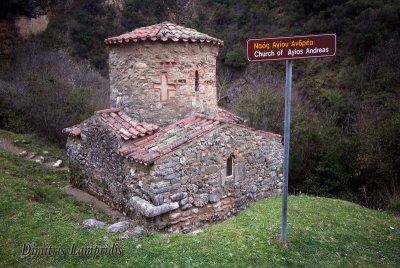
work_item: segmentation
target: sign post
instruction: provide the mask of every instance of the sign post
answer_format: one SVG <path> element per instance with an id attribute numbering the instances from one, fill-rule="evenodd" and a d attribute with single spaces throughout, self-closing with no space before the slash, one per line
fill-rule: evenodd
<path id="1" fill-rule="evenodd" d="M 284 167 L 282 197 L 282 218 L 281 241 L 287 244 L 287 204 L 288 188 L 289 170 L 290 140 L 290 125 L 291 103 L 292 73 L 292 59 L 298 59 L 335 56 L 336 50 L 336 34 L 322 34 L 320 35 L 297 36 L 287 37 L 268 38 L 258 39 L 249 39 L 247 42 L 247 57 L 250 62 L 257 61 L 265 61 L 286 60 L 285 104 L 284 131 Z"/>
<path id="2" fill-rule="evenodd" d="M 286 72 L 285 95 L 285 105 L 284 128 L 284 174 L 283 178 L 282 201 L 282 221 L 281 240 L 285 242 L 287 241 L 287 206 L 288 184 L 289 165 L 290 141 L 290 126 L 291 104 L 291 98 L 292 76 L 292 60 L 286 60 Z"/>

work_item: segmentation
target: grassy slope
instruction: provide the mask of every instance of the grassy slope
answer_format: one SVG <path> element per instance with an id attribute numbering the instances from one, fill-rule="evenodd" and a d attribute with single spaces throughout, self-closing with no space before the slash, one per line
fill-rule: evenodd
<path id="1" fill-rule="evenodd" d="M 4 130 L 0 129 L 0 136 L 10 139 L 16 146 L 20 148 L 29 152 L 35 152 L 39 154 L 39 155 L 43 155 L 43 151 L 48 151 L 48 155 L 45 154 L 47 161 L 55 161 L 59 159 L 63 160 L 64 164 L 67 160 L 67 157 L 64 150 L 60 150 L 60 148 L 54 145 L 50 144 L 44 139 L 40 137 L 33 134 L 18 134 Z M 21 142 L 25 140 L 25 143 Z"/>
<path id="2" fill-rule="evenodd" d="M 317 266 L 358 267 L 362 266 L 387 267 L 400 266 L 400 219 L 386 213 L 368 209 L 348 202 L 332 199 L 303 196 L 290 196 L 289 201 L 289 238 L 291 242 L 287 249 L 276 241 L 280 228 L 281 200 L 276 198 L 260 201 L 251 208 L 242 212 L 236 217 L 207 229 L 196 237 L 185 235 L 153 234 L 148 237 L 121 241 L 117 240 L 118 235 L 97 231 L 91 232 L 80 229 L 79 225 L 84 219 L 95 216 L 100 219 L 107 220 L 104 215 L 93 210 L 88 206 L 78 202 L 64 194 L 60 188 L 68 183 L 68 173 L 64 171 L 56 171 L 16 157 L 0 149 L 0 267 L 40 267 L 44 266 L 67 267 L 121 266 L 130 267 L 282 267 L 293 266 L 302 267 Z M 123 256 L 109 256 L 92 258 L 71 256 L 61 257 L 20 257 L 23 243 L 33 243 L 37 246 L 60 246 L 68 249 L 74 242 L 80 246 L 103 246 L 107 244 L 117 243 L 125 251 Z M 111 239 L 107 242 L 102 241 L 105 235 Z"/>

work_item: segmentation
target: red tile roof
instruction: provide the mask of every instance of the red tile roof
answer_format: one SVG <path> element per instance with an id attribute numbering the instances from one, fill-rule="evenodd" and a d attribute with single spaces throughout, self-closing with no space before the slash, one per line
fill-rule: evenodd
<path id="1" fill-rule="evenodd" d="M 242 124 L 246 121 L 244 119 L 228 111 L 221 108 L 218 108 L 218 112 L 217 114 L 219 119 L 225 120 L 232 123 Z"/>
<path id="2" fill-rule="evenodd" d="M 275 134 L 260 130 L 253 129 L 245 126 L 242 118 L 226 110 L 219 108 L 217 114 L 213 115 L 208 115 L 197 113 L 176 123 L 174 123 L 156 132 L 159 128 L 157 125 L 149 124 L 143 122 L 141 123 L 131 118 L 118 109 L 109 109 L 97 111 L 96 115 L 103 121 L 124 140 L 128 140 L 133 139 L 133 143 L 118 150 L 118 154 L 142 164 L 146 165 L 152 163 L 158 158 L 165 155 L 181 146 L 198 138 L 224 124 L 229 124 L 244 128 L 264 134 Z M 80 137 L 80 127 L 77 125 L 66 129 L 62 131 L 70 136 Z M 141 137 L 143 138 L 136 141 L 134 139 Z"/>
<path id="3" fill-rule="evenodd" d="M 156 133 L 142 140 L 138 141 L 131 145 L 121 148 L 118 152 L 119 154 L 135 161 L 146 165 L 153 162 L 157 158 L 166 154 L 174 150 L 178 147 L 201 136 L 218 127 L 222 123 L 216 119 L 212 119 L 204 115 L 197 114 L 181 121 L 170 125 Z"/>
<path id="4" fill-rule="evenodd" d="M 68 136 L 75 137 L 80 137 L 81 131 L 79 126 L 77 125 L 73 126 L 72 127 L 63 129 L 62 132 L 68 135 Z"/>
<path id="5" fill-rule="evenodd" d="M 147 135 L 147 136 L 156 132 L 159 128 L 157 125 L 145 123 L 146 122 L 139 122 L 131 118 L 124 113 L 119 109 L 113 108 L 115 109 L 108 109 L 97 111 L 96 113 L 100 118 L 103 121 L 115 131 L 122 139 L 126 140 L 135 139 L 139 137 L 143 137 Z"/>
<path id="6" fill-rule="evenodd" d="M 119 36 L 107 38 L 104 42 L 108 45 L 123 43 L 134 43 L 147 40 L 155 41 L 159 40 L 164 41 L 172 40 L 174 42 L 182 41 L 185 42 L 193 42 L 208 43 L 217 45 L 221 46 L 225 43 L 221 40 L 199 32 L 197 30 L 185 27 L 168 22 L 164 22 L 159 24 L 138 28 L 130 32 L 123 34 Z"/>

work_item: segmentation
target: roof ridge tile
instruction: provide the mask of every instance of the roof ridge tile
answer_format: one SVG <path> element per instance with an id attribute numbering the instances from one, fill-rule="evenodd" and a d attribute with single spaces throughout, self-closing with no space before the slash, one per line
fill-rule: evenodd
<path id="1" fill-rule="evenodd" d="M 224 42 L 222 40 L 215 38 L 203 33 L 199 32 L 195 29 L 186 27 L 169 22 L 165 23 L 163 22 L 158 24 L 142 27 L 133 30 L 133 31 L 116 36 L 105 39 L 104 42 L 107 45 L 111 45 L 119 43 L 123 43 L 136 42 L 140 40 L 144 41 L 150 39 L 148 40 L 155 41 L 160 40 L 165 42 L 169 40 L 176 42 L 180 41 L 187 42 L 189 41 L 194 42 L 206 42 L 214 45 L 223 46 Z"/>

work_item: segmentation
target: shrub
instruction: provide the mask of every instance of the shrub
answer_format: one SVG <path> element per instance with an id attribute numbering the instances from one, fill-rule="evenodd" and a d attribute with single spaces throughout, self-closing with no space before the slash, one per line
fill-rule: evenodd
<path id="1" fill-rule="evenodd" d="M 236 48 L 226 53 L 226 57 L 225 55 L 225 64 L 228 66 L 235 68 L 239 68 L 244 67 L 247 63 L 247 59 L 244 50 L 241 48 Z"/>
<path id="2" fill-rule="evenodd" d="M 252 127 L 265 130 L 270 131 L 277 133 L 283 133 L 284 104 L 284 97 L 283 92 L 276 91 L 270 87 L 266 87 L 261 91 L 254 94 L 249 94 L 241 96 L 235 106 L 235 111 L 241 116 L 247 119 L 247 123 Z"/>

